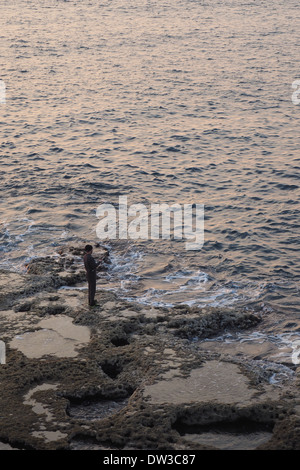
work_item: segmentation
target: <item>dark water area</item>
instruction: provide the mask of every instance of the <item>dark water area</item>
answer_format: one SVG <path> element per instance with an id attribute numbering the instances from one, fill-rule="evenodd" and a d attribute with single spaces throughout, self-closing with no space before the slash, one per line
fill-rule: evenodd
<path id="1" fill-rule="evenodd" d="M 299 132 L 300 106 L 292 102 L 292 83 L 299 78 L 299 23 L 298 4 L 295 0 L 245 1 L 193 1 L 184 0 L 153 2 L 149 0 L 124 1 L 14 1 L 4 0 L 1 5 L 0 28 L 2 65 L 0 79 L 6 84 L 6 103 L 0 104 L 1 141 L 0 146 L 1 183 L 0 268 L 22 270 L 31 257 L 54 253 L 60 245 L 77 241 L 97 243 L 97 207 L 102 203 L 118 204 L 119 196 L 126 195 L 130 204 L 203 204 L 205 211 L 203 248 L 187 251 L 183 240 L 105 240 L 113 260 L 108 272 L 99 275 L 99 285 L 119 292 L 123 297 L 157 305 L 186 303 L 190 305 L 232 307 L 241 306 L 279 312 L 283 319 L 275 328 L 278 335 L 285 319 L 297 323 L 292 332 L 299 336 L 299 181 L 300 177 Z"/>

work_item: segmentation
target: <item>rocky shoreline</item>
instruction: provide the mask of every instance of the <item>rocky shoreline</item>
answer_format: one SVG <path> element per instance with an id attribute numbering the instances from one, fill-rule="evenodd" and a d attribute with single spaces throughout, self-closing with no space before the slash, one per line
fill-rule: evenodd
<path id="1" fill-rule="evenodd" d="M 0 271 L 0 339 L 6 344 L 6 363 L 0 365 L 0 449 L 55 450 L 95 450 L 166 449 L 171 450 L 196 449 L 300 449 L 300 416 L 299 367 L 294 367 L 290 378 L 281 384 L 273 384 L 269 379 L 273 371 L 238 358 L 199 346 L 199 340 L 221 334 L 225 331 L 250 330 L 263 321 L 260 313 L 254 311 L 210 308 L 200 309 L 183 306 L 171 308 L 154 308 L 122 300 L 111 291 L 98 288 L 96 296 L 99 306 L 91 309 L 87 306 L 85 276 L 81 260 L 81 247 L 63 247 L 57 256 L 34 259 L 28 264 L 26 274 Z M 99 246 L 94 255 L 102 254 L 109 265 L 109 253 Z"/>

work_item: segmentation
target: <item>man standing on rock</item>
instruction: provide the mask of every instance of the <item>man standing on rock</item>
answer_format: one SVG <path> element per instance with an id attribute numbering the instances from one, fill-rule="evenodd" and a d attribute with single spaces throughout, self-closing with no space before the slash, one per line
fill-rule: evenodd
<path id="1" fill-rule="evenodd" d="M 97 305 L 94 299 L 96 291 L 96 276 L 97 272 L 96 269 L 100 264 L 102 260 L 101 260 L 97 263 L 93 257 L 92 255 L 93 249 L 94 248 L 90 245 L 86 245 L 85 247 L 84 264 L 86 272 L 86 275 L 88 283 L 88 301 L 90 306 L 94 306 Z"/>

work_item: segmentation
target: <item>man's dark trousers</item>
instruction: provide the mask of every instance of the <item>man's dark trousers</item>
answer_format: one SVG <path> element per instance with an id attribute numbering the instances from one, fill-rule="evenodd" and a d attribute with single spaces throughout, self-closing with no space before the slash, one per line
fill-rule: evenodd
<path id="1" fill-rule="evenodd" d="M 88 272 L 87 274 L 88 288 L 89 305 L 92 306 L 95 304 L 94 297 L 95 297 L 96 289 L 96 271 L 92 272 Z"/>

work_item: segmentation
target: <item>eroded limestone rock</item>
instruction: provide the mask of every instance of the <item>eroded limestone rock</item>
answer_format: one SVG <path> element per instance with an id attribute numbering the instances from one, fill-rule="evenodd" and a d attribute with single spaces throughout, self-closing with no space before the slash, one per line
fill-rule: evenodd
<path id="1" fill-rule="evenodd" d="M 285 382 L 270 383 L 271 369 L 264 371 L 261 363 L 255 363 L 223 353 L 217 345 L 210 351 L 195 338 L 206 338 L 233 329 L 255 328 L 260 323 L 260 314 L 256 312 L 215 309 L 196 309 L 185 306 L 178 308 L 152 308 L 124 301 L 112 292 L 98 289 L 97 293 L 98 307 L 91 309 L 87 306 L 85 288 L 80 279 L 81 264 L 76 265 L 76 258 L 81 252 L 64 247 L 61 260 L 46 258 L 32 262 L 29 271 L 23 274 L 0 272 L 0 336 L 6 343 L 6 364 L 0 365 L 1 425 L 1 445 L 22 449 L 184 449 L 224 448 L 226 439 L 220 440 L 220 430 L 230 428 L 239 436 L 236 441 L 238 448 L 246 442 L 247 426 L 254 422 L 254 432 L 261 432 L 257 440 L 252 436 L 252 448 L 283 449 L 299 449 L 299 431 L 300 427 L 298 370 L 287 376 Z M 28 340 L 25 348 L 15 339 L 19 336 Z M 72 283 L 72 289 L 64 288 L 67 280 Z"/>

